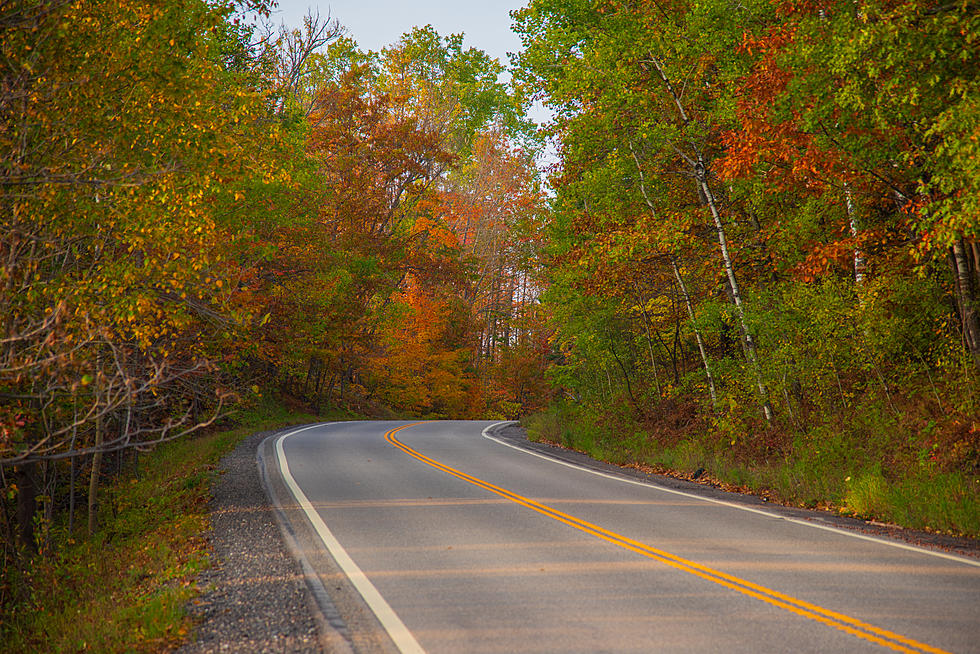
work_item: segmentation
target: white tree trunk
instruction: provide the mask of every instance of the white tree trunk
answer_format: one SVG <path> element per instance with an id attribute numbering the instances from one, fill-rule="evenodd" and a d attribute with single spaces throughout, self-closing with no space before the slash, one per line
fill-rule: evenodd
<path id="1" fill-rule="evenodd" d="M 695 142 L 690 143 L 696 157 L 696 161 L 675 147 L 675 151 L 692 166 L 700 190 L 704 195 L 712 215 L 721 248 L 723 260 L 743 334 L 747 358 L 755 371 L 763 406 L 763 412 L 767 421 L 771 421 L 773 416 L 767 390 L 763 381 L 755 343 L 746 323 L 741 297 L 727 245 L 727 239 L 714 196 L 707 182 L 706 168 L 700 149 Z M 677 109 L 679 117 L 685 126 L 691 122 L 677 92 L 657 58 L 651 55 L 650 61 L 665 85 L 668 93 Z"/>
<path id="2" fill-rule="evenodd" d="M 695 316 L 691 299 L 678 267 L 673 253 L 668 254 L 672 268 L 685 302 L 705 371 L 713 409 L 718 410 L 717 395 L 709 361 L 700 332 L 695 321 Z M 652 217 L 656 218 L 657 214 L 655 207 L 647 192 L 644 174 L 638 158 L 630 141 L 630 149 L 634 159 L 638 173 L 641 193 L 648 207 Z M 653 353 L 651 348 L 651 362 L 653 359 Z"/>
<path id="3" fill-rule="evenodd" d="M 866 262 L 863 253 L 859 248 L 855 248 L 853 254 L 854 279 L 857 286 L 863 286 L 865 280 Z M 853 204 L 852 195 L 849 185 L 845 183 L 844 188 L 845 192 L 846 208 L 849 221 L 849 227 L 852 238 L 856 238 L 858 234 L 858 227 Z"/>
<path id="4" fill-rule="evenodd" d="M 702 361 L 705 369 L 708 385 L 709 392 L 712 402 L 712 406 L 716 411 L 718 408 L 718 404 L 715 386 L 707 353 L 699 330 L 696 325 L 695 319 L 695 315 L 690 295 L 684 282 L 675 258 L 671 253 L 670 260 L 674 274 L 684 299 L 691 322 Z"/>
<path id="5" fill-rule="evenodd" d="M 952 259 L 956 280 L 956 286 L 964 345 L 973 357 L 977 367 L 980 368 L 980 317 L 977 310 L 977 300 L 971 278 L 970 263 L 963 240 L 958 240 L 953 242 L 952 251 Z"/>
<path id="6" fill-rule="evenodd" d="M 746 321 L 741 297 L 739 289 L 727 243 L 727 237 L 717 207 L 714 196 L 706 179 L 706 171 L 702 160 L 699 154 L 695 170 L 696 178 L 709 206 L 716 229 L 725 269 L 731 289 L 736 310 L 744 337 L 746 354 L 756 373 L 757 380 L 757 386 L 763 402 L 763 412 L 767 421 L 771 421 L 773 416 L 767 389 L 763 381 L 755 343 Z"/>

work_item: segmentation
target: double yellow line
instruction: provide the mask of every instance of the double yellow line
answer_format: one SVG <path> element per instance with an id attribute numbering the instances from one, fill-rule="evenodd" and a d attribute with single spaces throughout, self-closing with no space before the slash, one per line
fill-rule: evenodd
<path id="1" fill-rule="evenodd" d="M 608 530 L 462 472 L 424 455 L 401 442 L 394 436 L 398 432 L 421 423 L 414 423 L 390 430 L 384 435 L 388 442 L 418 460 L 458 478 L 596 537 L 662 563 L 809 619 L 815 620 L 855 636 L 899 652 L 920 654 L 926 652 L 937 654 L 950 654 L 945 651 L 779 592 L 677 556 Z"/>

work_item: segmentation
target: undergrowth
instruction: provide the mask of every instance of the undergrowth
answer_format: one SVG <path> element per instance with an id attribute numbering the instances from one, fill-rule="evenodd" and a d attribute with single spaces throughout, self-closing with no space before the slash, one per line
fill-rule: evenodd
<path id="1" fill-rule="evenodd" d="M 101 528 L 91 540 L 83 535 L 84 527 L 68 534 L 65 524 L 52 525 L 48 547 L 24 562 L 16 581 L 30 590 L 25 601 L 0 607 L 0 640 L 3 652 L 153 652 L 171 649 L 186 639 L 191 625 L 184 608 L 195 592 L 194 579 L 209 563 L 208 547 L 204 535 L 208 522 L 208 496 L 217 461 L 245 438 L 259 430 L 326 419 L 290 411 L 270 400 L 239 413 L 225 429 L 164 444 L 140 459 L 139 474 L 121 474 L 103 489 L 100 523 Z M 329 418 L 350 418 L 355 416 L 337 414 Z"/>
<path id="2" fill-rule="evenodd" d="M 725 489 L 752 492 L 786 504 L 834 511 L 841 514 L 942 533 L 980 537 L 980 477 L 973 462 L 934 447 L 935 438 L 907 416 L 879 411 L 880 407 L 868 405 L 852 412 L 846 422 L 831 420 L 800 433 L 769 431 L 756 425 L 727 425 L 719 417 L 670 425 L 670 415 L 642 423 L 625 411 L 599 410 L 563 401 L 523 420 L 531 439 L 561 445 L 611 463 L 710 483 Z"/>

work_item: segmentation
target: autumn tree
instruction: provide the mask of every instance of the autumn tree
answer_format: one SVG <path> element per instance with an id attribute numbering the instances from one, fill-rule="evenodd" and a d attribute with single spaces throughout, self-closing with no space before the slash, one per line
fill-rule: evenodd
<path id="1" fill-rule="evenodd" d="M 541 249 L 547 288 L 542 297 L 553 316 L 558 354 L 551 376 L 578 401 L 598 412 L 656 419 L 681 402 L 697 401 L 741 452 L 789 451 L 788 433 L 805 434 L 853 413 L 886 413 L 904 424 L 923 414 L 949 428 L 960 466 L 976 451 L 956 426 L 969 413 L 975 386 L 973 216 L 972 128 L 976 33 L 966 3 L 907 2 L 864 3 L 748 2 L 735 7 L 722 3 L 541 1 L 513 14 L 525 46 L 518 59 L 517 80 L 556 112 L 550 129 L 560 143 L 560 163 L 550 181 L 555 191 Z"/>
<path id="2" fill-rule="evenodd" d="M 274 174 L 261 155 L 271 135 L 256 132 L 263 105 L 224 56 L 235 47 L 230 6 L 191 1 L 162 8 L 127 2 L 15 3 L 3 8 L 2 170 L 3 237 L 2 348 L 0 355 L 0 453 L 5 486 L 18 489 L 17 530 L 24 544 L 33 545 L 31 529 L 36 490 L 63 472 L 59 462 L 70 462 L 72 485 L 83 460 L 90 464 L 89 529 L 93 530 L 102 454 L 171 439 L 213 421 L 234 389 L 221 376 L 225 345 L 249 323 L 248 311 L 236 300 L 235 226 L 249 211 L 242 192 L 253 179 Z M 14 522 L 5 510 L 5 544 L 9 546 Z"/>
<path id="3" fill-rule="evenodd" d="M 679 261 L 682 251 L 704 252 L 705 225 L 712 226 L 724 281 L 718 290 L 728 296 L 749 368 L 754 369 L 759 400 L 767 417 L 772 415 L 759 364 L 759 351 L 745 314 L 735 252 L 730 245 L 732 226 L 711 165 L 718 151 L 716 107 L 719 95 L 719 71 L 708 54 L 685 38 L 688 23 L 683 2 L 665 10 L 660 5 L 607 3 L 587 8 L 585 3 L 534 5 L 516 15 L 527 46 L 521 57 L 523 81 L 544 90 L 543 97 L 559 111 L 556 127 L 566 149 L 558 195 L 574 188 L 580 203 L 567 206 L 582 217 L 569 225 L 589 225 L 597 240 L 582 240 L 578 256 L 591 249 L 596 254 L 583 261 L 632 261 L 637 268 L 667 265 L 665 279 L 672 280 L 657 291 L 685 298 L 675 304 L 686 308 L 711 397 L 716 395 L 710 360 L 698 324 L 689 275 L 692 269 Z M 633 299 L 628 306 L 645 306 L 651 297 L 648 291 L 632 289 Z M 699 275 L 706 272 L 703 258 L 698 263 Z M 699 212 L 701 225 L 693 218 Z"/>

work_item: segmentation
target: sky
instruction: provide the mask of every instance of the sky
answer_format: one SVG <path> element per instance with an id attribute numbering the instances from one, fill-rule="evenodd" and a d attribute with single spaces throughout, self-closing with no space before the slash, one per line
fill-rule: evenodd
<path id="1" fill-rule="evenodd" d="M 465 33 L 464 47 L 477 47 L 507 65 L 507 53 L 520 50 L 520 40 L 510 29 L 512 21 L 508 13 L 527 4 L 527 0 L 279 0 L 279 6 L 272 15 L 272 22 L 301 28 L 303 17 L 309 9 L 318 10 L 322 19 L 327 16 L 338 19 L 348 30 L 348 35 L 354 38 L 362 49 L 376 51 L 398 40 L 400 36 L 415 26 L 430 24 L 443 36 L 458 33 Z"/>

